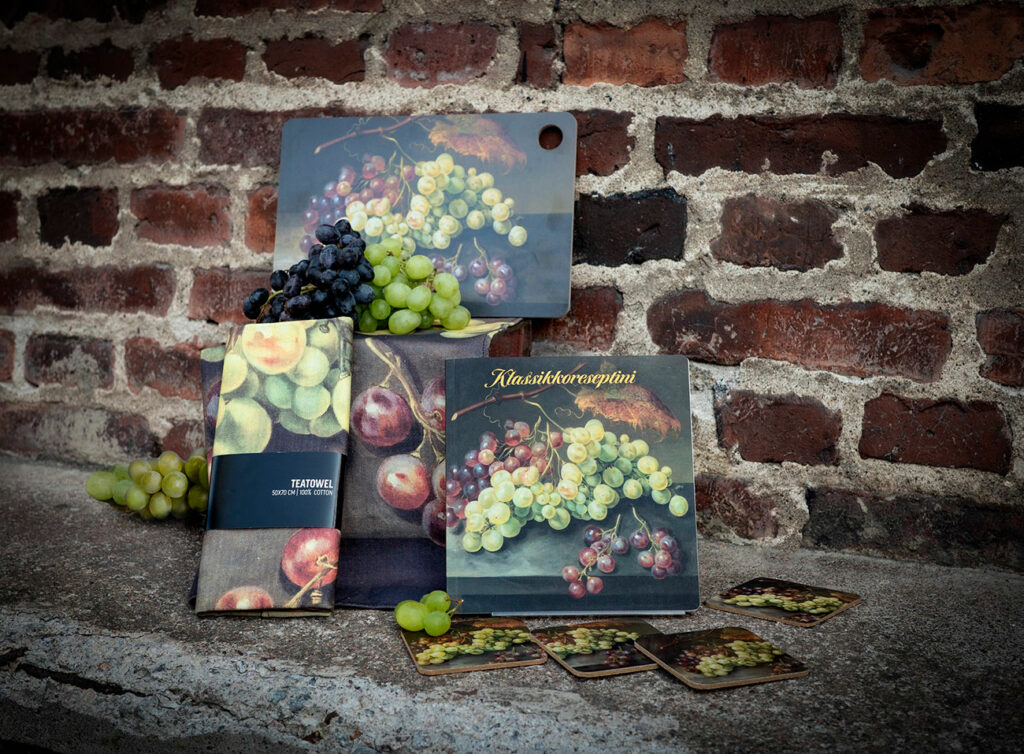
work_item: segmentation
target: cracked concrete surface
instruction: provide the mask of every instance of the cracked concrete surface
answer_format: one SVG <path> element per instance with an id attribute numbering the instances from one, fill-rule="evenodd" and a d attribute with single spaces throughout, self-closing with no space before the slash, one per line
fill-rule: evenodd
<path id="1" fill-rule="evenodd" d="M 198 558 L 201 532 L 197 524 L 142 522 L 89 499 L 84 492 L 85 471 L 0 457 L 0 509 L 5 530 L 0 557 L 0 750 L 16 742 L 61 752 L 146 751 L 442 751 L 737 751 L 791 749 L 855 751 L 1017 751 L 1024 729 L 1019 710 L 1023 670 L 1020 598 L 1024 575 L 994 570 L 958 569 L 804 550 L 788 551 L 701 542 L 702 593 L 706 595 L 753 576 L 768 575 L 842 588 L 862 594 L 864 603 L 811 630 L 702 609 L 686 617 L 655 617 L 651 622 L 665 632 L 734 624 L 754 630 L 808 663 L 811 675 L 803 679 L 704 693 L 693 691 L 660 672 L 592 680 L 575 679 L 552 661 L 540 666 L 428 678 L 416 673 L 385 611 L 343 610 L 326 619 L 260 620 L 195 618 L 184 601 Z"/>

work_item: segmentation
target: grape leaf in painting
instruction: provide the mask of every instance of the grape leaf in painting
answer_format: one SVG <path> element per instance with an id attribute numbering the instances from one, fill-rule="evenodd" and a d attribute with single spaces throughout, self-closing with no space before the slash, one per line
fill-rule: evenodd
<path id="1" fill-rule="evenodd" d="M 657 433 L 663 440 L 669 433 L 678 434 L 681 428 L 680 422 L 658 397 L 655 393 L 640 385 L 628 384 L 597 388 L 582 388 L 576 396 L 575 403 L 580 410 L 593 412 L 613 421 L 627 423 L 636 430 L 648 430 Z"/>
<path id="2" fill-rule="evenodd" d="M 526 155 L 496 121 L 480 116 L 456 117 L 438 120 L 428 136 L 434 145 L 450 149 L 460 154 L 479 158 L 482 162 L 495 162 L 509 169 L 527 160 Z"/>

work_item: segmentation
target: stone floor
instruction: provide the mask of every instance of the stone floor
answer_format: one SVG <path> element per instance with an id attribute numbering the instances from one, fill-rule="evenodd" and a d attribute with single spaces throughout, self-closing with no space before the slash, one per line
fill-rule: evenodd
<path id="1" fill-rule="evenodd" d="M 1024 725 L 1021 715 L 1024 575 L 994 570 L 957 569 L 803 550 L 788 552 L 701 542 L 702 592 L 708 594 L 753 576 L 769 575 L 861 593 L 865 602 L 814 629 L 798 628 L 702 609 L 688 616 L 651 619 L 664 632 L 738 624 L 784 647 L 811 667 L 807 678 L 700 693 L 659 671 L 595 680 L 578 680 L 556 664 L 429 678 L 417 674 L 386 611 L 339 610 L 331 618 L 282 620 L 197 619 L 186 606 L 186 592 L 197 564 L 201 532 L 194 524 L 142 522 L 87 498 L 81 470 L 1 458 L 0 513 L 4 533 L 0 556 L 0 751 L 16 741 L 55 751 L 400 751 L 732 751 L 801 750 L 882 751 L 1020 751 Z"/>

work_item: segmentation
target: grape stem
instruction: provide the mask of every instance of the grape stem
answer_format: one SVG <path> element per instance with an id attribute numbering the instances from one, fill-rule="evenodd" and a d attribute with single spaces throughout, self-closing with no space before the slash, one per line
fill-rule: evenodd
<path id="1" fill-rule="evenodd" d="M 314 150 L 314 154 L 319 154 L 322 150 L 348 139 L 366 135 L 376 134 L 381 135 L 387 132 L 395 130 L 413 121 L 413 117 L 409 116 L 389 126 L 384 126 L 348 133 L 319 145 Z"/>
<path id="2" fill-rule="evenodd" d="M 524 400 L 547 390 L 555 385 L 546 385 L 527 391 L 521 391 L 516 393 L 499 395 L 493 395 L 488 398 L 455 411 L 448 420 L 453 422 L 457 420 L 460 416 L 464 414 L 482 407 L 496 403 L 500 401 L 517 399 Z M 583 368 L 584 364 L 580 363 L 567 373 L 567 375 L 574 374 Z"/>
<path id="3" fill-rule="evenodd" d="M 408 398 L 408 402 L 415 418 L 424 430 L 424 434 L 429 438 L 435 457 L 440 457 L 444 455 L 438 453 L 434 444 L 435 439 L 440 442 L 444 440 L 444 435 L 429 423 L 410 381 L 406 378 L 400 357 L 384 345 L 377 343 L 375 338 L 367 338 L 367 345 L 390 369 L 381 384 L 386 385 L 392 376 L 398 381 Z"/>
<path id="4" fill-rule="evenodd" d="M 299 607 L 302 598 L 314 585 L 322 580 L 330 570 L 337 570 L 337 564 L 329 562 L 327 554 L 321 554 L 316 560 L 315 565 L 320 567 L 320 571 L 301 588 L 289 601 L 285 603 L 284 608 L 293 609 Z"/>

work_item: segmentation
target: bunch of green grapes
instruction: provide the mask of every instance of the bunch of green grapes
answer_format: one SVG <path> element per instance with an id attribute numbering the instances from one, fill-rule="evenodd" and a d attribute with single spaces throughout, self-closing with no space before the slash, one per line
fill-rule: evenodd
<path id="1" fill-rule="evenodd" d="M 420 600 L 404 600 L 397 605 L 394 611 L 395 620 L 400 627 L 409 631 L 424 631 L 430 636 L 438 636 L 447 632 L 451 625 L 451 615 L 458 607 L 461 601 L 453 602 L 448 594 L 442 590 L 435 590 L 422 596 Z"/>
<path id="2" fill-rule="evenodd" d="M 167 451 L 154 459 L 140 459 L 127 464 L 117 464 L 108 469 L 91 473 L 86 482 L 86 492 L 95 499 L 110 502 L 145 519 L 185 518 L 191 513 L 205 514 L 207 510 L 209 487 L 206 452 L 201 448 L 196 450 L 184 461 L 173 451 Z"/>
<path id="3" fill-rule="evenodd" d="M 467 632 L 461 632 L 449 635 L 445 641 L 434 642 L 424 639 L 416 643 L 413 648 L 417 664 L 423 665 L 432 664 L 441 664 L 461 655 L 481 655 L 491 652 L 503 652 L 517 646 L 531 642 L 530 632 L 521 629 L 493 628 L 486 627 Z"/>
<path id="4" fill-rule="evenodd" d="M 771 662 L 784 653 L 769 641 L 751 641 L 735 640 L 724 645 L 730 652 L 721 651 L 711 655 L 704 655 L 696 665 L 697 671 L 708 677 L 721 676 L 727 675 L 738 667 L 751 667 Z"/>
<path id="5" fill-rule="evenodd" d="M 373 279 L 371 283 L 375 296 L 373 301 L 359 313 L 358 327 L 361 332 L 371 332 L 385 326 L 394 334 L 404 334 L 439 323 L 448 330 L 463 329 L 470 322 L 470 311 L 462 305 L 459 280 L 451 273 L 438 270 L 430 258 L 421 254 L 410 254 L 399 237 L 392 236 L 369 244 L 364 251 L 364 256 L 373 266 Z"/>
<path id="6" fill-rule="evenodd" d="M 727 603 L 745 607 L 774 607 L 782 609 L 788 612 L 800 612 L 815 615 L 829 613 L 843 606 L 843 601 L 833 597 L 815 596 L 807 595 L 805 599 L 799 601 L 778 596 L 766 591 L 759 595 L 740 595 L 723 600 Z"/>
<path id="7" fill-rule="evenodd" d="M 618 645 L 636 640 L 640 635 L 635 632 L 627 632 L 612 628 L 596 628 L 578 627 L 569 631 L 555 635 L 545 642 L 547 648 L 562 658 L 568 655 L 591 654 L 596 651 L 607 651 Z"/>

